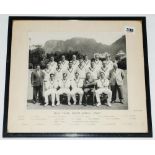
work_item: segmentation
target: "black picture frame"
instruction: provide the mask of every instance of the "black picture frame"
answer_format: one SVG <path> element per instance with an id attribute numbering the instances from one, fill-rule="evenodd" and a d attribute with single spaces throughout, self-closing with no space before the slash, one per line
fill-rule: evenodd
<path id="1" fill-rule="evenodd" d="M 8 32 L 7 48 L 6 69 L 6 74 L 5 89 L 4 108 L 3 129 L 3 137 L 48 137 L 73 138 L 78 137 L 76 138 L 85 137 L 96 137 L 100 138 L 105 137 L 152 137 L 152 130 L 151 109 L 150 93 L 149 80 L 149 71 L 148 60 L 147 39 L 146 22 L 146 18 L 144 17 L 101 17 L 79 16 L 51 16 L 53 17 L 47 16 L 11 16 L 9 17 Z M 8 117 L 9 97 L 9 91 L 10 75 L 11 55 L 11 51 L 12 33 L 12 29 L 13 21 L 15 20 L 114 20 L 112 21 L 118 20 L 122 20 L 126 21 L 129 20 L 138 21 L 136 20 L 142 21 L 143 44 L 144 56 L 144 62 L 145 78 L 146 94 L 147 112 L 148 128 L 148 132 L 146 133 L 10 133 L 7 131 Z"/>

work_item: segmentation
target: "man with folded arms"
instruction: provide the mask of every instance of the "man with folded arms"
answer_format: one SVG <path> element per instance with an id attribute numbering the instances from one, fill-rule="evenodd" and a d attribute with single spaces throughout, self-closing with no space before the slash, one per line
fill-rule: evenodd
<path id="1" fill-rule="evenodd" d="M 95 66 L 97 70 L 100 70 L 101 66 L 102 66 L 102 62 L 100 61 L 99 56 L 97 53 L 95 56 Z"/>
<path id="2" fill-rule="evenodd" d="M 70 84 L 71 86 L 70 81 L 67 77 L 67 73 L 63 73 L 63 79 L 59 81 L 59 89 L 56 94 L 57 101 L 57 105 L 61 104 L 60 103 L 60 95 L 65 94 L 67 95 L 68 103 L 68 105 L 71 105 L 70 100 L 71 97 Z"/>
<path id="3" fill-rule="evenodd" d="M 79 64 L 76 69 L 76 70 L 74 71 L 79 73 L 79 78 L 84 80 L 86 76 L 86 70 L 84 64 L 84 60 L 83 62 L 82 56 L 79 60 Z"/>
<path id="4" fill-rule="evenodd" d="M 50 75 L 52 72 L 50 68 L 50 66 L 51 65 L 47 64 L 45 69 L 43 70 L 44 74 L 44 81 L 46 81 L 50 79 Z"/>
<path id="5" fill-rule="evenodd" d="M 63 70 L 61 65 L 61 61 L 60 60 L 57 64 L 57 66 L 54 72 L 55 74 L 55 79 L 58 81 L 62 80 Z"/>
<path id="6" fill-rule="evenodd" d="M 74 78 L 75 74 L 75 68 L 73 66 L 73 62 L 71 61 L 69 61 L 69 66 L 68 66 L 66 71 L 67 75 L 67 77 L 71 82 Z"/>
<path id="7" fill-rule="evenodd" d="M 89 60 L 87 55 L 85 55 L 84 58 L 84 63 L 85 69 L 88 69 L 90 66 L 91 61 Z"/>
<path id="8" fill-rule="evenodd" d="M 110 54 L 108 53 L 107 52 L 105 57 L 106 59 L 106 65 L 109 71 L 111 71 L 113 68 L 113 63 L 110 58 Z"/>
<path id="9" fill-rule="evenodd" d="M 76 69 L 79 64 L 79 62 L 76 57 L 76 55 L 73 55 L 72 58 L 73 68 Z"/>
<path id="10" fill-rule="evenodd" d="M 82 105 L 83 89 L 82 91 L 83 85 L 83 79 L 80 79 L 79 77 L 79 73 L 77 72 L 75 72 L 75 77 L 73 81 L 71 83 L 71 88 L 72 88 L 71 92 L 71 96 L 73 99 L 74 103 L 72 104 L 76 104 L 77 103 L 76 100 L 76 94 L 79 94 L 80 98 L 79 101 L 79 105 Z"/>
<path id="11" fill-rule="evenodd" d="M 65 55 L 62 55 L 61 66 L 63 71 L 65 71 L 67 69 L 69 62 L 66 60 Z"/>
<path id="12" fill-rule="evenodd" d="M 100 79 L 97 80 L 97 90 L 95 91 L 96 95 L 97 105 L 95 106 L 100 106 L 101 104 L 100 95 L 103 93 L 107 95 L 108 95 L 107 104 L 108 106 L 112 106 L 111 105 L 110 101 L 111 103 L 112 92 L 109 88 L 109 81 L 106 77 L 104 73 L 105 72 L 100 72 Z"/>
<path id="13" fill-rule="evenodd" d="M 53 73 L 56 68 L 57 66 L 57 64 L 54 60 L 54 56 L 51 56 L 49 63 L 48 63 L 50 68 Z"/>
<path id="14" fill-rule="evenodd" d="M 99 71 L 99 76 L 101 72 L 104 72 L 106 78 L 108 79 L 109 78 L 109 74 L 110 72 L 105 60 L 103 61 L 102 62 L 102 66 L 100 70 Z"/>

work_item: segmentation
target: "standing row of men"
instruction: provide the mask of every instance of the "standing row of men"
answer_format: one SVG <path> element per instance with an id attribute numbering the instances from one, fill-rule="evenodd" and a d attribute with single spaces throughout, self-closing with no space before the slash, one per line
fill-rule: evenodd
<path id="1" fill-rule="evenodd" d="M 113 63 L 110 58 L 108 54 L 105 61 L 100 61 L 98 55 L 94 56 L 96 57 L 90 61 L 87 56 L 78 60 L 76 59 L 76 55 L 73 55 L 72 61 L 67 61 L 63 54 L 62 60 L 57 63 L 54 61 L 54 57 L 51 57 L 50 61 L 47 65 L 46 69 L 43 71 L 41 71 L 39 65 L 37 66 L 36 71 L 32 72 L 31 79 L 31 83 L 33 87 L 33 103 L 37 102 L 37 96 L 41 103 L 44 95 L 45 101 L 45 106 L 49 105 L 48 104 L 48 99 L 50 95 L 52 99 L 52 106 L 59 105 L 60 103 L 60 95 L 66 93 L 68 100 L 68 105 L 71 105 L 70 99 L 73 98 L 73 104 L 77 104 L 76 98 L 76 94 L 79 94 L 79 103 L 81 106 L 83 97 L 84 97 L 84 105 L 88 104 L 87 103 L 87 94 L 92 94 L 96 96 L 97 103 L 96 106 L 100 106 L 101 102 L 100 95 L 104 93 L 108 96 L 107 103 L 108 106 L 111 106 L 111 102 L 115 102 L 116 98 L 116 93 L 118 90 L 119 99 L 123 104 L 123 84 L 124 74 L 122 70 L 117 68 L 117 64 Z"/>

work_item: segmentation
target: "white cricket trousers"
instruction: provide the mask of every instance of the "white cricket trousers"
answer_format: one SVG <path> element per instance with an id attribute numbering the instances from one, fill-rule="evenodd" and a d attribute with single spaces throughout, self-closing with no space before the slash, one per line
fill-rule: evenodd
<path id="1" fill-rule="evenodd" d="M 97 104 L 98 103 L 102 102 L 100 100 L 100 95 L 103 93 L 107 95 L 108 95 L 108 97 L 107 102 L 110 103 L 111 101 L 112 95 L 112 91 L 110 89 L 106 88 L 100 88 L 95 91 L 96 95 Z"/>
<path id="2" fill-rule="evenodd" d="M 73 99 L 74 103 L 76 103 L 76 94 L 79 94 L 80 96 L 79 104 L 80 103 L 82 103 L 83 92 L 82 88 L 73 88 L 71 92 L 71 96 Z"/>
<path id="3" fill-rule="evenodd" d="M 52 105 L 56 104 L 55 103 L 56 96 L 57 90 L 55 89 L 49 89 L 45 91 L 44 94 L 45 99 L 45 103 L 48 103 L 48 96 L 51 95 L 52 99 Z"/>

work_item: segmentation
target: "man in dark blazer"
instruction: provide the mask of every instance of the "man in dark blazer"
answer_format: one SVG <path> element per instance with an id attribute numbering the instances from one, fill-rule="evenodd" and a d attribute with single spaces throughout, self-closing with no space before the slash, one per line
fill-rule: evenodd
<path id="1" fill-rule="evenodd" d="M 95 89 L 96 83 L 94 79 L 92 77 L 90 72 L 87 72 L 86 75 L 86 77 L 83 84 L 84 92 L 84 105 L 85 107 L 88 103 L 87 104 L 88 99 L 87 95 L 90 94 L 93 98 L 92 97 L 93 101 L 92 99 L 93 103 L 94 106 L 94 101 Z"/>
<path id="2" fill-rule="evenodd" d="M 40 69 L 40 65 L 37 65 L 35 70 L 32 72 L 31 77 L 31 82 L 33 89 L 33 103 L 35 104 L 37 101 L 37 96 L 38 98 L 40 103 L 43 103 L 43 86 L 44 76 L 44 72 Z"/>

